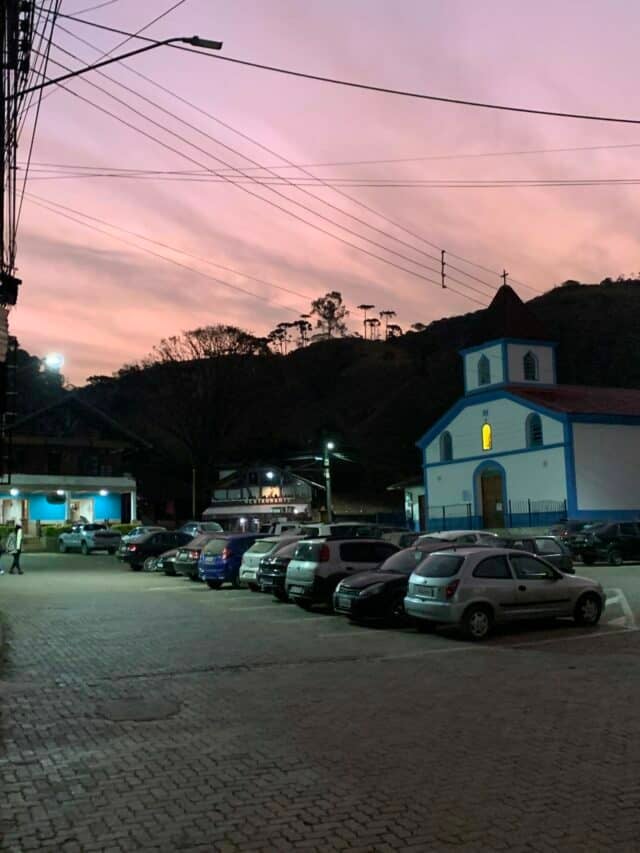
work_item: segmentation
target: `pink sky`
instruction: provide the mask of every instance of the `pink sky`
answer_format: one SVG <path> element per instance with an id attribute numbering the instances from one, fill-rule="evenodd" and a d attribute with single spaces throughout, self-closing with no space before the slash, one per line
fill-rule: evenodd
<path id="1" fill-rule="evenodd" d="M 25 202 L 18 245 L 18 271 L 24 282 L 10 325 L 24 347 L 39 355 L 58 350 L 66 355 L 65 374 L 75 383 L 144 357 L 161 337 L 209 323 L 233 323 L 260 334 L 308 309 L 312 298 L 339 289 L 351 310 L 351 328 L 360 329 L 360 302 L 395 311 L 402 327 L 479 308 L 478 304 L 369 257 L 228 184 L 95 178 L 46 180 L 35 170 L 28 191 L 197 256 L 198 260 L 145 243 L 153 251 L 263 297 L 257 300 L 139 249 L 140 239 L 124 235 L 128 245 Z M 636 61 L 640 14 L 632 4 L 571 0 L 521 5 L 489 0 L 476 4 L 459 0 L 349 0 L 308 3 L 292 0 L 189 0 L 147 33 L 157 38 L 194 34 L 224 41 L 224 54 L 331 76 L 449 96 L 559 110 L 640 117 Z M 582 146 L 638 144 L 637 148 L 314 168 L 313 174 L 326 177 L 454 179 L 639 178 L 640 128 L 484 111 L 357 91 L 275 75 L 161 47 L 128 63 L 193 104 L 297 163 L 459 155 Z M 433 243 L 543 291 L 570 277 L 588 282 L 639 270 L 637 187 L 590 188 L 352 188 L 345 191 Z M 198 166 L 115 121 L 67 92 L 56 91 L 43 102 L 33 162 L 120 168 L 185 170 Z M 68 87 L 155 135 L 208 169 L 221 168 L 217 157 L 238 167 L 251 165 L 204 134 L 265 165 L 282 162 L 115 64 L 104 71 L 202 130 L 195 131 L 93 73 L 71 82 Z M 338 223 L 333 226 L 263 188 L 249 188 L 349 241 L 434 279 L 436 275 L 340 230 L 339 223 L 417 261 L 437 266 L 419 253 L 354 222 L 286 185 L 277 190 Z M 126 30 L 135 30 L 172 5 L 169 0 L 120 1 L 84 17 Z M 314 194 L 431 254 L 439 253 L 326 188 L 312 188 Z M 63 19 L 61 24 L 106 51 L 119 39 Z M 89 63 L 96 53 L 59 30 L 54 41 Z M 90 86 L 90 79 L 169 129 L 158 129 Z M 289 294 L 209 265 L 208 260 L 303 294 Z M 64 0 L 62 10 L 70 14 L 91 4 L 88 0 Z M 492 290 L 464 278 L 485 295 L 468 294 L 488 305 Z M 497 288 L 499 278 L 465 267 Z M 535 295 L 534 290 L 516 287 L 523 299 Z M 52 58 L 76 64 L 53 49 Z M 49 74 L 63 73 L 53 62 Z M 176 132 L 197 148 L 173 137 Z"/>

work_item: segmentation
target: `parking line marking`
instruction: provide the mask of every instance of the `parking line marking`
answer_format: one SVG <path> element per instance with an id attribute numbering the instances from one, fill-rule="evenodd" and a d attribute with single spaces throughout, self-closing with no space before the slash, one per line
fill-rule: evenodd
<path id="1" fill-rule="evenodd" d="M 361 631 L 356 628 L 352 631 L 339 631 L 320 633 L 315 636 L 319 639 L 325 639 L 337 638 L 341 639 L 350 638 L 367 638 L 380 636 L 378 632 L 372 631 Z"/>
<path id="2" fill-rule="evenodd" d="M 182 591 L 194 589 L 194 587 L 188 586 L 189 587 L 183 586 L 170 586 L 165 587 L 155 587 L 145 588 L 145 591 L 171 591 L 178 590 Z"/>
<path id="3" fill-rule="evenodd" d="M 509 649 L 553 643 L 554 642 L 566 642 L 590 639 L 600 639 L 612 635 L 636 632 L 638 629 L 634 627 L 632 628 L 627 627 L 608 631 L 601 631 L 597 633 L 591 633 L 569 636 L 549 638 L 550 639 L 530 641 L 501 647 L 494 646 L 508 651 Z"/>
<path id="4" fill-rule="evenodd" d="M 252 605 L 245 607 L 231 607 L 227 608 L 226 612 L 242 612 L 249 611 L 264 610 L 269 608 L 269 603 L 262 605 Z"/>
<path id="5" fill-rule="evenodd" d="M 636 622 L 635 618 L 625 594 L 621 589 L 616 588 L 611 590 L 613 592 L 617 594 L 612 601 L 620 602 L 619 603 L 626 618 L 628 627 L 635 629 L 636 627 Z M 606 603 L 609 603 L 608 599 Z"/>

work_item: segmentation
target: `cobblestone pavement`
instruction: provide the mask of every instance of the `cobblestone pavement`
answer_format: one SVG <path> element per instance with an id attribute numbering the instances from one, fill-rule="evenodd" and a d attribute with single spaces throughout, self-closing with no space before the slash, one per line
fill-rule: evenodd
<path id="1" fill-rule="evenodd" d="M 640 850 L 640 636 L 619 595 L 627 576 L 616 577 L 606 624 L 592 633 L 570 626 L 509 631 L 479 648 L 451 635 L 359 628 L 340 618 L 302 611 L 247 591 L 214 591 L 178 578 L 132 573 L 108 557 L 25 555 L 25 576 L 0 576 L 0 606 L 10 623 L 10 665 L 0 678 L 3 742 L 0 758 L 0 849 L 7 851 L 275 851 L 444 852 L 508 851 L 512 853 Z M 147 720 L 114 719 L 139 709 Z"/>

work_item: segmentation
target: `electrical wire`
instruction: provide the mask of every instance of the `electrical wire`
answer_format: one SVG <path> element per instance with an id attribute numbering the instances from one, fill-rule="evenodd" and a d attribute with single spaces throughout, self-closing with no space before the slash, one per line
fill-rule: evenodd
<path id="1" fill-rule="evenodd" d="M 74 15 L 84 14 L 88 12 L 95 11 L 110 5 L 113 5 L 120 0 L 104 0 L 104 2 L 79 10 L 73 12 Z"/>
<path id="2" fill-rule="evenodd" d="M 187 0 L 178 0 L 174 3 L 165 11 L 159 14 L 146 24 L 135 32 L 127 35 L 125 38 L 101 56 L 102 59 L 107 57 L 133 39 L 139 37 L 141 33 L 145 31 L 159 21 L 167 16 L 178 7 L 184 4 Z"/>
<path id="3" fill-rule="evenodd" d="M 540 109 L 455 98 L 391 88 L 303 72 L 213 53 L 182 45 L 170 44 L 170 48 L 200 54 L 216 61 L 222 61 L 302 79 L 377 93 L 475 108 L 557 118 L 635 125 L 640 125 L 640 119 Z M 136 35 L 123 30 L 99 24 L 66 14 L 61 16 L 75 22 L 120 34 L 133 39 Z M 150 42 L 161 43 L 151 39 L 143 39 Z"/>
<path id="4" fill-rule="evenodd" d="M 255 192 L 251 189 L 238 183 L 235 178 L 225 177 L 226 182 L 286 213 L 290 216 L 346 245 L 380 261 L 440 288 L 441 283 L 381 256 L 338 235 L 300 216 L 282 205 Z M 154 136 L 64 85 L 59 83 L 60 87 L 109 116 L 183 158 L 208 171 L 213 170 L 189 155 Z M 178 139 L 183 143 L 190 146 L 221 163 L 229 169 L 234 167 L 192 142 L 151 118 L 116 96 L 91 81 L 82 78 L 85 83 L 95 88 L 155 126 Z M 329 219 L 323 215 L 293 200 L 273 187 L 269 187 L 270 191 L 287 201 L 308 210 L 315 216 L 329 222 L 333 225 L 355 235 L 360 239 L 379 245 L 373 241 Z M 473 297 L 448 285 L 447 289 L 479 304 L 485 305 Z M 485 299 L 488 295 L 463 282 L 464 287 L 477 293 Z M 139 97 L 146 98 L 123 84 L 118 84 Z M 69 71 L 67 66 L 57 60 L 51 61 Z M 384 246 L 380 247 L 385 251 L 395 254 L 400 254 Z M 412 259 L 408 259 L 415 265 L 425 266 Z M 156 105 L 158 109 L 168 112 L 163 108 Z M 241 175 L 243 170 L 236 169 Z"/>

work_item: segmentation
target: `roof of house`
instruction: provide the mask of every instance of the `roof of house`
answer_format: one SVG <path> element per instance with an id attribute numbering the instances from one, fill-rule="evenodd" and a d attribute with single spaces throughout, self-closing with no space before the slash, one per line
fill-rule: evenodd
<path id="1" fill-rule="evenodd" d="M 558 385 L 539 387 L 528 385 L 507 385 L 506 390 L 521 398 L 554 411 L 572 414 L 584 414 L 640 417 L 640 390 L 586 386 L 566 385 Z"/>
<path id="2" fill-rule="evenodd" d="M 473 337 L 482 343 L 501 338 L 518 338 L 532 340 L 551 340 L 550 335 L 543 324 L 531 308 L 526 305 L 509 285 L 502 285 L 498 290 L 488 308 L 480 315 L 478 324 Z"/>

